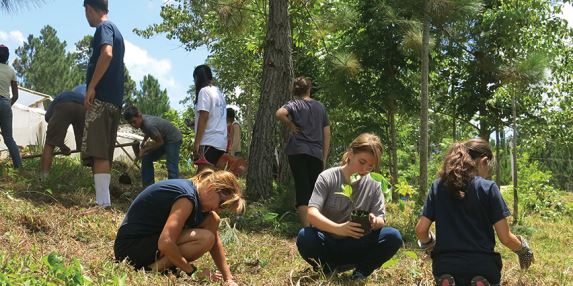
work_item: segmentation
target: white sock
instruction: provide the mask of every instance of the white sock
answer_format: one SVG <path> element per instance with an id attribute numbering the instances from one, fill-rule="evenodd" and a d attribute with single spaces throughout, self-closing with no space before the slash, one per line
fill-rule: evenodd
<path id="1" fill-rule="evenodd" d="M 96 194 L 96 203 L 99 205 L 104 207 L 111 206 L 110 195 L 109 189 L 111 178 L 111 174 L 103 173 L 97 173 L 99 174 L 94 174 L 94 178 Z"/>

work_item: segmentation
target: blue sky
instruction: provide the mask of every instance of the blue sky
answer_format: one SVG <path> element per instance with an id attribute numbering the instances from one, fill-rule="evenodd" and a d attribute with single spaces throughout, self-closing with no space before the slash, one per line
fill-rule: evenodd
<path id="1" fill-rule="evenodd" d="M 186 91 L 193 82 L 192 73 L 195 66 L 205 63 L 208 53 L 206 47 L 187 52 L 177 40 L 169 40 L 163 35 L 157 35 L 150 39 L 145 39 L 136 35 L 131 31 L 135 28 L 144 28 L 153 23 L 158 23 L 162 20 L 159 14 L 161 6 L 168 1 L 160 0 L 109 0 L 109 17 L 118 27 L 122 33 L 126 46 L 125 63 L 133 79 L 139 84 L 144 75 L 151 74 L 159 80 L 161 87 L 167 89 L 172 107 L 178 110 L 183 108 L 178 102 L 186 96 Z M 44 26 L 49 25 L 55 28 L 60 39 L 67 42 L 68 50 L 73 49 L 75 43 L 86 35 L 93 35 L 95 30 L 88 25 L 84 15 L 83 0 L 45 0 L 37 5 L 22 8 L 8 14 L 0 12 L 1 21 L 0 30 L 0 43 L 7 45 L 11 51 L 10 63 L 15 58 L 14 50 L 31 34 L 37 37 Z"/>

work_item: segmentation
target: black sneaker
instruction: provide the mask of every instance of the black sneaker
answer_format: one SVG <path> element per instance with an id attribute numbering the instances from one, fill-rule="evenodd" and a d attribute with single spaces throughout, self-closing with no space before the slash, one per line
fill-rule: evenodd
<path id="1" fill-rule="evenodd" d="M 489 284 L 488 280 L 481 276 L 477 276 L 472 278 L 471 283 L 472 286 L 490 286 L 490 282 Z"/>
<path id="2" fill-rule="evenodd" d="M 440 286 L 455 286 L 455 280 L 453 276 L 449 274 L 443 274 L 438 278 L 438 282 L 437 285 Z"/>

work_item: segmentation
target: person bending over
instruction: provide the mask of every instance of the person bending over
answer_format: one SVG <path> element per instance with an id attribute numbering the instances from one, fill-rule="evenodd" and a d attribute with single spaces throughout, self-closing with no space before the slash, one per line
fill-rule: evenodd
<path id="1" fill-rule="evenodd" d="M 59 148 L 62 154 L 67 155 L 71 155 L 71 149 L 65 144 L 65 140 L 69 126 L 73 125 L 76 149 L 81 149 L 85 117 L 86 112 L 84 107 L 85 93 L 86 89 L 85 85 L 78 85 L 71 91 L 66 91 L 61 93 L 53 100 L 45 114 L 45 120 L 48 124 L 45 143 L 41 159 L 41 178 L 43 179 L 47 177 L 52 164 L 55 146 Z"/>
<path id="2" fill-rule="evenodd" d="M 161 272 L 174 266 L 190 275 L 195 269 L 191 262 L 201 257 L 204 253 L 209 252 L 215 264 L 221 273 L 223 281 L 228 285 L 236 285 L 226 260 L 225 252 L 218 231 L 220 218 L 217 212 L 224 209 L 237 213 L 243 210 L 245 204 L 241 196 L 242 191 L 236 178 L 232 173 L 225 171 L 215 171 L 208 169 L 194 176 L 191 180 L 181 179 L 165 180 L 149 186 L 136 197 L 129 208 L 117 234 L 114 246 L 115 259 L 121 261 L 126 260 L 136 268 Z"/>
<path id="3" fill-rule="evenodd" d="M 135 106 L 128 106 L 123 114 L 124 118 L 131 126 L 142 130 L 144 136 L 138 156 L 142 158 L 142 166 L 141 171 L 142 183 L 144 187 L 154 183 L 154 169 L 153 162 L 158 160 L 165 154 L 168 173 L 168 179 L 175 179 L 179 177 L 179 161 L 180 147 L 182 143 L 182 135 L 178 128 L 170 122 L 164 119 L 154 116 L 141 114 Z M 153 142 L 148 142 L 150 138 Z"/>
<path id="4" fill-rule="evenodd" d="M 432 184 L 415 230 L 421 247 L 431 252 L 433 274 L 439 286 L 455 285 L 499 285 L 501 277 L 502 262 L 500 254 L 494 251 L 495 243 L 494 230 L 502 244 L 517 253 L 522 270 L 528 268 L 533 261 L 533 254 L 524 238 L 513 234 L 510 230 L 506 217 L 511 215 L 496 183 L 489 179 L 494 161 L 494 157 L 488 142 L 482 139 L 471 139 L 464 142 L 453 144 L 445 156 L 438 178 Z M 430 225 L 436 221 L 436 234 L 430 233 Z"/>

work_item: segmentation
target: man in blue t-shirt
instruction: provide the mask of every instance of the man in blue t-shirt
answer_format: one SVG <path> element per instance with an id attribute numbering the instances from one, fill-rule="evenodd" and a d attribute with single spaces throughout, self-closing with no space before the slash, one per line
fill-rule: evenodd
<path id="1" fill-rule="evenodd" d="M 91 49 L 92 53 L 88 64 L 86 78 L 87 88 L 84 105 L 86 109 L 86 116 L 81 158 L 84 165 L 92 167 L 96 192 L 96 203 L 101 206 L 106 207 L 111 205 L 109 190 L 111 178 L 111 165 L 116 139 L 124 93 L 124 64 L 123 60 L 125 49 L 123 38 L 117 27 L 108 18 L 108 0 L 84 0 L 85 13 L 89 26 L 97 28 L 91 43 Z"/>
<path id="2" fill-rule="evenodd" d="M 85 85 L 79 85 L 72 91 L 66 91 L 61 93 L 53 100 L 45 114 L 45 120 L 48 124 L 45 142 L 42 155 L 41 162 L 42 173 L 41 174 L 42 179 L 47 177 L 52 164 L 55 146 L 59 148 L 61 153 L 65 155 L 71 155 L 71 150 L 65 143 L 65 139 L 69 125 L 73 126 L 75 141 L 76 145 L 76 149 L 80 149 L 82 141 L 85 119 L 85 109 L 83 104 L 85 97 Z"/>

